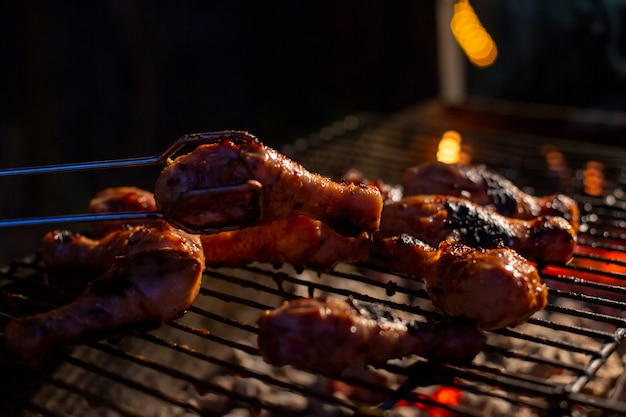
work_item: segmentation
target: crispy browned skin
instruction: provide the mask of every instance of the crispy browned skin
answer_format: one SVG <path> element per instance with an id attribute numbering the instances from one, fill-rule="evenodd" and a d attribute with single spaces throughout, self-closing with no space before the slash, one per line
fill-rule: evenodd
<path id="1" fill-rule="evenodd" d="M 441 242 L 436 249 L 415 238 L 406 235 L 382 239 L 376 242 L 375 252 L 385 266 L 391 270 L 407 274 L 423 280 L 433 303 L 447 315 L 466 317 L 475 323 L 480 329 L 491 330 L 509 326 L 515 326 L 546 306 L 547 302 L 547 289 L 541 280 L 536 268 L 516 252 L 508 248 L 486 249 L 475 249 L 451 240 Z"/>
<path id="2" fill-rule="evenodd" d="M 93 239 L 78 233 L 73 233 L 66 230 L 57 230 L 46 233 L 43 238 L 42 256 L 46 267 L 50 269 L 81 268 L 105 272 L 118 256 L 130 256 L 144 252 L 158 253 L 162 250 L 177 248 L 196 257 L 204 257 L 199 236 L 190 234 L 176 228 L 163 221 L 157 221 L 150 225 L 138 226 L 116 230 L 98 239 Z"/>
<path id="3" fill-rule="evenodd" d="M 363 232 L 372 232 L 378 229 L 382 207 L 382 197 L 376 187 L 362 184 L 341 183 L 308 171 L 302 166 L 276 151 L 263 145 L 253 135 L 247 135 L 236 140 L 226 139 L 218 143 L 200 145 L 193 151 L 177 158 L 165 167 L 155 184 L 155 196 L 158 208 L 174 223 L 186 225 L 187 230 L 197 228 L 200 233 L 205 226 L 240 225 L 242 219 L 247 222 L 244 226 L 270 222 L 297 214 L 303 214 L 322 221 L 343 234 L 355 236 Z M 254 184 L 260 184 L 260 211 L 256 209 L 254 192 L 237 191 L 221 193 L 219 197 L 212 194 L 204 198 L 195 198 L 184 203 L 177 202 L 180 196 L 191 190 L 248 184 L 250 180 Z"/>
<path id="4" fill-rule="evenodd" d="M 254 261 L 271 263 L 276 266 L 288 263 L 296 267 L 305 267 L 318 270 L 330 269 L 340 262 L 350 263 L 368 260 L 371 240 L 366 232 L 356 237 L 347 237 L 339 234 L 322 222 L 303 215 L 293 215 L 293 216 L 266 224 L 243 229 L 201 236 L 207 266 L 240 266 Z"/>
<path id="5" fill-rule="evenodd" d="M 259 319 L 258 345 L 265 361 L 276 366 L 290 365 L 312 370 L 329 375 L 336 375 L 349 366 L 359 364 L 381 364 L 388 360 L 413 355 L 452 361 L 471 360 L 485 346 L 485 336 L 472 325 L 466 322 L 451 322 L 431 323 L 402 319 L 383 306 L 349 300 L 327 298 L 301 298 L 284 304 L 273 310 L 264 311 Z"/>
<path id="6" fill-rule="evenodd" d="M 440 195 L 421 195 L 406 197 L 400 201 L 386 204 L 382 213 L 379 237 L 397 236 L 405 232 L 435 247 L 449 236 L 469 246 L 488 248 L 504 246 L 514 249 L 525 257 L 539 262 L 562 263 L 570 259 L 576 247 L 576 234 L 571 225 L 562 217 L 544 216 L 528 220 L 508 218 L 462 198 Z"/>
<path id="7" fill-rule="evenodd" d="M 449 164 L 438 162 L 430 162 L 421 165 L 409 168 L 404 172 L 403 183 L 405 196 L 412 195 L 425 195 L 434 194 L 449 195 L 466 198 L 477 204 L 490 207 L 500 214 L 509 217 L 524 219 L 529 219 L 541 216 L 560 216 L 569 221 L 573 228 L 577 232 L 580 219 L 579 207 L 573 199 L 563 194 L 558 194 L 547 196 L 534 196 L 520 190 L 514 183 L 483 165 Z"/>
<path id="8" fill-rule="evenodd" d="M 102 259 L 112 258 L 103 274 L 89 284 L 84 292 L 70 304 L 42 313 L 11 320 L 5 330 L 7 348 L 27 360 L 43 357 L 58 347 L 81 343 L 110 336 L 130 329 L 155 327 L 170 321 L 183 314 L 195 299 L 199 291 L 204 264 L 199 238 L 185 235 L 161 221 L 157 227 L 137 227 L 129 231 L 112 232 L 124 237 L 116 246 L 116 252 L 101 251 Z M 93 243 L 85 246 L 84 238 L 76 241 L 75 250 L 79 253 L 78 258 L 95 267 L 91 258 L 82 256 L 84 252 L 94 251 Z M 67 261 L 74 262 L 77 258 L 69 255 Z M 63 247 L 64 254 L 71 248 Z M 97 266 L 102 268 L 101 258 Z M 66 246 L 66 242 L 61 242 L 61 246 Z"/>
<path id="9" fill-rule="evenodd" d="M 133 186 L 108 187 L 97 193 L 88 203 L 87 212 L 92 213 L 126 212 L 147 211 L 156 211 L 157 209 L 153 193 L 149 191 Z M 118 230 L 128 225 L 135 225 L 146 224 L 145 220 L 126 220 L 122 221 L 105 221 L 97 222 L 92 225 L 94 236 L 101 237 L 112 231 Z"/>

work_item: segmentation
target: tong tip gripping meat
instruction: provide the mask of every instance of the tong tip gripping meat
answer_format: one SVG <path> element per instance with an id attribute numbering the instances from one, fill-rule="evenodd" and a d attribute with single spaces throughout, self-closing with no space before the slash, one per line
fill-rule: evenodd
<path id="1" fill-rule="evenodd" d="M 189 233 L 196 234 L 212 234 L 224 231 L 235 230 L 258 223 L 263 217 L 263 201 L 262 185 L 259 181 L 250 180 L 240 184 L 198 188 L 189 190 L 179 195 L 171 207 L 163 214 L 169 223 Z"/>

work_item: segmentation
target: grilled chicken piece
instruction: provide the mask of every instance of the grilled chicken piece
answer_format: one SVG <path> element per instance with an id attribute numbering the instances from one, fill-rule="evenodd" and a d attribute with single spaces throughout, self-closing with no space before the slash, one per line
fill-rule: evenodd
<path id="1" fill-rule="evenodd" d="M 88 284 L 87 289 L 71 303 L 52 310 L 11 320 L 5 330 L 7 347 L 27 361 L 40 359 L 60 347 L 86 342 L 111 336 L 133 329 L 155 328 L 182 315 L 195 299 L 199 291 L 204 264 L 204 260 L 198 237 L 185 234 L 173 228 L 163 221 L 150 227 L 138 227 L 112 233 L 118 235 L 116 244 L 99 247 L 97 241 L 91 242 L 83 238 L 74 241 L 67 240 L 68 234 L 61 234 L 58 243 L 62 249 L 56 253 L 66 255 L 66 262 L 85 262 L 89 265 L 103 268 L 105 264 L 102 259 L 111 259 L 103 274 Z M 101 258 L 96 261 L 94 253 L 100 254 Z M 76 250 L 76 256 L 70 255 L 72 250 Z M 90 257 L 84 255 L 91 251 Z M 114 240 L 108 237 L 104 240 Z"/>
<path id="2" fill-rule="evenodd" d="M 503 216 L 524 219 L 530 219 L 541 216 L 558 216 L 563 217 L 570 222 L 576 232 L 579 228 L 580 214 L 578 204 L 571 198 L 562 194 L 538 197 L 525 193 L 509 180 L 483 165 L 449 164 L 438 162 L 431 162 L 406 169 L 403 179 L 405 196 L 414 195 L 427 195 L 434 194 L 449 195 L 466 198 L 479 205 L 488 206 Z"/>
<path id="3" fill-rule="evenodd" d="M 89 202 L 87 210 L 90 213 L 119 212 L 146 211 L 157 211 L 156 204 L 153 193 L 147 190 L 132 186 L 119 186 L 106 188 L 98 192 Z"/>
<path id="4" fill-rule="evenodd" d="M 203 258 L 200 236 L 190 234 L 174 227 L 163 221 L 156 221 L 152 224 L 145 226 L 136 226 L 114 231 L 99 239 L 93 239 L 78 233 L 73 233 L 66 230 L 57 230 L 46 233 L 43 238 L 42 256 L 47 269 L 54 269 L 77 268 L 102 272 L 109 268 L 117 257 L 124 256 L 132 256 L 139 253 L 148 252 L 154 253 L 177 248 L 197 258 Z"/>
<path id="5" fill-rule="evenodd" d="M 157 211 L 156 203 L 152 192 L 133 186 L 108 187 L 97 193 L 89 202 L 86 212 L 95 214 L 99 213 L 120 212 Z M 102 237 L 111 232 L 125 227 L 128 225 L 138 225 L 145 224 L 146 220 L 125 220 L 123 221 L 107 221 L 97 222 L 92 225 L 93 233 L 93 237 Z"/>
<path id="6" fill-rule="evenodd" d="M 469 323 L 464 321 L 455 321 L 435 323 L 421 322 L 401 318 L 383 306 L 359 302 L 353 299 L 341 300 L 330 298 L 301 298 L 283 304 L 278 308 L 263 312 L 259 319 L 258 345 L 265 361 L 276 366 L 290 365 L 316 371 L 328 375 L 338 375 L 348 366 L 360 364 L 381 364 L 388 360 L 413 355 L 452 361 L 470 361 L 485 345 L 485 336 Z"/>
<path id="7" fill-rule="evenodd" d="M 527 220 L 508 218 L 462 198 L 440 195 L 421 195 L 407 197 L 397 202 L 386 204 L 382 213 L 379 237 L 397 236 L 406 233 L 434 246 L 450 237 L 472 247 L 492 248 L 503 246 L 512 248 L 525 257 L 538 262 L 563 263 L 570 259 L 576 246 L 576 234 L 572 226 L 563 217 L 545 216 Z"/>
<path id="8" fill-rule="evenodd" d="M 425 282 L 427 291 L 434 305 L 450 316 L 468 318 L 478 327 L 485 330 L 491 330 L 519 324 L 536 312 L 545 308 L 547 301 L 547 288 L 541 281 L 537 269 L 511 248 L 475 249 L 451 240 L 442 241 L 436 249 L 411 236 L 403 235 L 378 240 L 373 251 L 387 268 L 421 279 Z"/>
<path id="9" fill-rule="evenodd" d="M 377 187 L 361 184 L 341 183 L 308 171 L 302 166 L 276 151 L 263 145 L 253 135 L 234 132 L 224 137 L 220 142 L 201 145 L 191 152 L 178 157 L 167 165 L 158 178 L 155 185 L 155 196 L 158 208 L 164 212 L 169 221 L 188 230 L 202 233 L 209 229 L 220 229 L 226 227 L 249 226 L 285 218 L 295 214 L 303 214 L 322 221 L 342 234 L 356 236 L 363 232 L 372 232 L 378 229 L 382 207 L 382 198 Z"/>
<path id="10" fill-rule="evenodd" d="M 275 221 L 271 223 L 233 231 L 228 231 L 210 235 L 202 235 L 201 239 L 207 266 L 211 267 L 226 266 L 240 266 L 254 261 L 271 263 L 277 267 L 287 262 L 298 268 L 309 268 L 319 270 L 329 270 L 340 262 L 350 263 L 368 260 L 371 243 L 371 239 L 367 233 L 362 233 L 356 237 L 347 237 L 339 234 L 319 220 L 315 220 L 303 215 L 295 215 L 288 218 Z"/>

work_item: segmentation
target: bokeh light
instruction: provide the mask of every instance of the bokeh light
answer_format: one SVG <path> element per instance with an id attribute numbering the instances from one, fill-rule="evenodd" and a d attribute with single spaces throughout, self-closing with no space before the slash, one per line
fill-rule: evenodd
<path id="1" fill-rule="evenodd" d="M 471 62 L 477 66 L 482 67 L 486 67 L 493 64 L 498 54 L 496 44 L 480 22 L 474 10 L 467 0 L 460 0 L 454 7 L 454 13 L 450 25 L 453 35 Z"/>

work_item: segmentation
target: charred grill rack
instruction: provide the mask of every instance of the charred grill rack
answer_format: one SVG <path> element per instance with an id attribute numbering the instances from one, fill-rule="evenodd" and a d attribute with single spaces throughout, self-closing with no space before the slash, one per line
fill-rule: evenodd
<path id="1" fill-rule="evenodd" d="M 199 298 L 183 317 L 159 329 L 72 348 L 44 365 L 28 366 L 19 363 L 7 352 L 0 349 L 0 415 L 57 416 L 89 415 L 152 416 L 222 415 L 242 409 L 250 410 L 247 415 L 394 415 L 401 405 L 410 405 L 424 415 L 464 416 L 513 415 L 517 409 L 544 416 L 625 415 L 626 403 L 622 396 L 626 298 L 626 196 L 621 192 L 625 181 L 621 165 L 626 159 L 626 151 L 595 146 L 588 152 L 578 144 L 551 138 L 516 137 L 496 132 L 461 132 L 475 162 L 484 162 L 532 192 L 547 192 L 554 176 L 546 167 L 542 152 L 547 144 L 561 151 L 571 170 L 570 194 L 579 201 L 583 214 L 579 251 L 568 266 L 539 265 L 542 277 L 550 288 L 550 301 L 546 310 L 519 327 L 489 333 L 488 347 L 470 364 L 433 363 L 418 357 L 389 362 L 375 367 L 390 379 L 371 378 L 355 370 L 333 380 L 305 371 L 287 368 L 275 369 L 261 362 L 256 345 L 256 319 L 263 310 L 278 306 L 282 300 L 311 295 L 347 297 L 384 304 L 400 313 L 421 319 L 437 317 L 420 282 L 391 274 L 373 265 L 341 265 L 333 272 L 296 271 L 288 266 L 277 269 L 260 263 L 234 269 L 207 270 Z M 424 126 L 414 118 L 414 108 L 388 119 L 366 114 L 350 117 L 281 150 L 311 170 L 335 177 L 351 166 L 361 169 L 367 177 L 397 182 L 405 167 L 433 158 L 444 126 Z M 71 296 L 51 281 L 36 254 L 15 261 L 0 270 L 0 331 L 13 316 L 44 310 L 67 301 Z M 581 171 L 589 159 L 603 162 L 607 181 L 605 195 L 596 197 L 583 193 Z M 429 394 L 433 386 L 453 387 L 461 396 L 459 401 L 446 402 Z M 358 399 L 332 392 L 338 383 L 367 394 Z"/>

